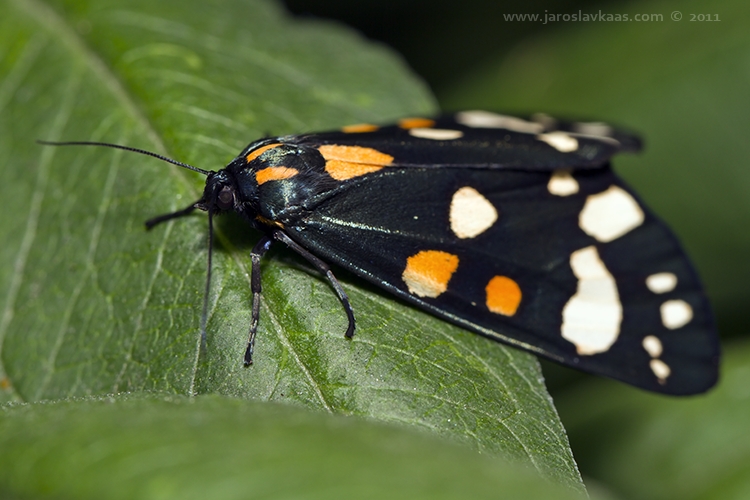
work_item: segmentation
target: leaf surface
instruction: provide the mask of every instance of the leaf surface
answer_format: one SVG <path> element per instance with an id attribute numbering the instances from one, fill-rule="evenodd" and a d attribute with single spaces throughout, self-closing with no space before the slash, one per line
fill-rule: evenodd
<path id="1" fill-rule="evenodd" d="M 264 291 L 255 366 L 244 368 L 241 361 L 250 318 L 249 251 L 258 237 L 234 217 L 219 218 L 209 308 L 207 349 L 201 353 L 199 325 L 206 269 L 206 220 L 199 214 L 145 232 L 143 220 L 193 203 L 203 188 L 201 176 L 148 158 L 102 148 L 40 147 L 33 139 L 108 141 L 152 150 L 207 169 L 218 170 L 257 137 L 340 127 L 351 122 L 386 122 L 400 116 L 435 112 L 432 98 L 395 55 L 332 23 L 291 20 L 270 2 L 62 1 L 13 0 L 0 5 L 0 165 L 4 181 L 0 187 L 7 209 L 0 225 L 0 305 L 0 352 L 3 400 L 32 402 L 125 392 L 163 392 L 180 395 L 217 394 L 256 400 L 287 402 L 315 409 L 414 425 L 488 453 L 502 455 L 530 464 L 547 477 L 580 489 L 582 484 L 535 358 L 458 329 L 398 302 L 345 273 L 339 273 L 358 316 L 358 333 L 351 342 L 343 338 L 346 318 L 328 284 L 286 249 L 273 250 L 262 264 Z"/>

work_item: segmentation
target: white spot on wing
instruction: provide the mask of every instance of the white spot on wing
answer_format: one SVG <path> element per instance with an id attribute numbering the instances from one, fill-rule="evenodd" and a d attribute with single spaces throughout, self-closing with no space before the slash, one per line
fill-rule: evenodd
<path id="1" fill-rule="evenodd" d="M 693 316 L 693 311 L 691 306 L 686 302 L 682 300 L 670 300 L 663 303 L 660 308 L 662 322 L 667 329 L 676 329 L 685 325 L 691 321 Z"/>
<path id="2" fill-rule="evenodd" d="M 567 133 L 560 131 L 556 131 L 538 135 L 537 139 L 541 140 L 561 152 L 572 152 L 577 150 L 579 146 L 578 144 L 578 140 Z"/>
<path id="3" fill-rule="evenodd" d="M 464 111 L 456 114 L 455 118 L 457 122 L 468 127 L 479 128 L 501 128 L 517 132 L 526 133 L 541 133 L 544 129 L 543 125 L 525 120 L 517 117 L 510 116 L 484 111 Z"/>
<path id="4" fill-rule="evenodd" d="M 616 340 L 619 334 L 622 317 L 622 308 L 614 278 L 599 257 L 596 247 L 590 246 L 571 253 L 570 264 L 573 272 L 578 279 L 577 290 L 564 307 L 562 312 L 563 320 L 561 331 L 563 337 L 575 345 L 578 353 L 582 355 L 589 355 L 607 351 Z"/>
<path id="5" fill-rule="evenodd" d="M 463 136 L 463 132 L 459 130 L 424 128 L 411 128 L 408 133 L 414 137 L 435 140 L 452 140 L 460 138 Z"/>
<path id="6" fill-rule="evenodd" d="M 568 196 L 577 193 L 579 190 L 579 184 L 573 177 L 569 169 L 558 169 L 553 172 L 548 183 L 548 190 L 551 194 L 559 196 Z"/>
<path id="7" fill-rule="evenodd" d="M 538 112 L 531 115 L 531 120 L 542 125 L 545 130 L 553 130 L 557 128 L 558 124 L 557 120 L 553 117 L 544 113 Z"/>
<path id="8" fill-rule="evenodd" d="M 650 335 L 643 338 L 642 345 L 643 347 L 652 358 L 657 358 L 661 355 L 663 351 L 663 347 L 661 342 L 656 336 Z"/>
<path id="9" fill-rule="evenodd" d="M 486 198 L 473 188 L 467 186 L 461 188 L 455 192 L 452 199 L 450 209 L 450 223 L 452 231 L 460 238 L 472 238 L 477 236 L 485 231 L 493 225 L 498 218 L 498 214 L 495 208 Z"/>
<path id="10" fill-rule="evenodd" d="M 650 361 L 649 365 L 652 371 L 657 378 L 660 384 L 664 384 L 666 380 L 671 374 L 671 369 L 663 360 L 658 359 L 663 352 L 663 346 L 661 340 L 655 336 L 649 335 L 642 340 L 642 346 L 653 359 Z"/>
<path id="11" fill-rule="evenodd" d="M 652 359 L 650 362 L 650 367 L 653 372 L 659 380 L 662 384 L 671 374 L 671 370 L 668 365 L 659 359 Z"/>
<path id="12" fill-rule="evenodd" d="M 613 131 L 612 127 L 605 123 L 601 122 L 578 122 L 573 124 L 574 131 L 581 134 L 593 136 L 608 137 L 612 135 Z"/>
<path id="13" fill-rule="evenodd" d="M 660 294 L 669 292 L 675 289 L 678 281 L 675 274 L 667 272 L 663 272 L 650 275 L 646 279 L 646 284 L 649 290 L 655 293 Z"/>
<path id="14" fill-rule="evenodd" d="M 608 189 L 600 193 L 588 196 L 584 207 L 579 216 L 579 225 L 583 231 L 601 242 L 608 242 L 616 239 L 642 224 L 644 220 L 644 213 L 636 201 L 631 195 L 621 188 L 613 185 Z"/>

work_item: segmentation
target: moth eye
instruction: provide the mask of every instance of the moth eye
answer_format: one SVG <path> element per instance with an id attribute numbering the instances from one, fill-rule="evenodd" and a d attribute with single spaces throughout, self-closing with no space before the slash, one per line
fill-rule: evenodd
<path id="1" fill-rule="evenodd" d="M 219 193 L 217 203 L 220 209 L 225 210 L 230 210 L 233 206 L 233 198 L 234 200 L 233 190 L 228 186 L 224 186 Z"/>

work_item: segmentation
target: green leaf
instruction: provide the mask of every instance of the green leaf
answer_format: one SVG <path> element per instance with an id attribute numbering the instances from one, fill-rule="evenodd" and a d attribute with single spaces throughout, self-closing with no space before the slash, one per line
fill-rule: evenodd
<path id="1" fill-rule="evenodd" d="M 264 290 L 255 366 L 244 368 L 241 362 L 250 317 L 249 250 L 258 237 L 231 216 L 219 220 L 211 290 L 207 350 L 201 353 L 199 328 L 206 264 L 206 221 L 198 215 L 144 232 L 144 219 L 185 206 L 199 197 L 202 181 L 197 174 L 121 151 L 87 147 L 43 148 L 33 140 L 98 140 L 143 147 L 209 169 L 219 169 L 251 141 L 265 134 L 296 133 L 435 111 L 432 98 L 395 55 L 341 27 L 329 23 L 291 20 L 269 2 L 131 1 L 63 1 L 13 0 L 0 4 L 0 187 L 7 214 L 0 223 L 0 361 L 1 396 L 6 401 L 36 401 L 123 392 L 162 392 L 185 395 L 212 394 L 292 403 L 310 408 L 418 426 L 486 453 L 503 455 L 532 465 L 547 478 L 582 489 L 564 432 L 543 383 L 535 358 L 455 328 L 398 302 L 342 272 L 341 277 L 358 317 L 358 333 L 352 341 L 344 340 L 345 316 L 327 283 L 286 250 L 276 250 L 263 262 Z"/>
<path id="2" fill-rule="evenodd" d="M 583 470 L 597 480 L 607 484 L 624 498 L 651 500 L 678 498 L 688 500 L 740 500 L 750 497 L 750 435 L 748 431 L 748 416 L 750 412 L 750 342 L 728 342 L 722 372 L 722 380 L 718 388 L 705 396 L 681 399 L 663 398 L 597 379 L 556 399 Z"/>
<path id="3" fill-rule="evenodd" d="M 47 497 L 113 499 L 297 498 L 418 499 L 477 498 L 581 499 L 586 495 L 542 480 L 531 469 L 495 458 L 478 455 L 470 450 L 415 432 L 362 420 L 312 413 L 285 405 L 263 404 L 205 395 L 192 399 L 173 396 L 166 398 L 119 398 L 21 406 L 0 411 L 0 493 L 27 498 Z"/>
<path id="4" fill-rule="evenodd" d="M 636 157 L 617 157 L 614 162 L 618 172 L 636 188 L 648 204 L 675 229 L 700 270 L 723 326 L 743 334 L 749 318 L 746 305 L 750 297 L 750 260 L 746 257 L 750 252 L 750 208 L 748 193 L 750 174 L 746 161 L 750 153 L 744 132 L 750 129 L 747 59 L 750 54 L 750 37 L 745 20 L 750 16 L 750 4 L 743 0 L 722 0 L 714 2 L 673 0 L 632 2 L 614 7 L 601 6 L 603 13 L 638 14 L 662 14 L 661 22 L 571 22 L 547 23 L 541 35 L 522 42 L 503 58 L 469 76 L 450 90 L 441 102 L 446 108 L 479 107 L 549 113 L 619 122 L 639 131 L 646 141 L 645 153 Z M 600 6 L 581 9 L 585 13 L 598 13 Z M 683 14 L 680 21 L 671 20 L 673 11 Z M 719 21 L 697 21 L 708 14 Z"/>

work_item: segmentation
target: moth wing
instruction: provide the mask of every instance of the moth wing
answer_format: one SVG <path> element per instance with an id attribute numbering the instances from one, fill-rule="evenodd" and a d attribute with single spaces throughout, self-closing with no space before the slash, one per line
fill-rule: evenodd
<path id="1" fill-rule="evenodd" d="M 391 166 L 429 168 L 460 167 L 549 171 L 562 168 L 579 169 L 598 168 L 607 163 L 614 154 L 621 151 L 640 151 L 642 142 L 636 136 L 613 128 L 603 123 L 560 121 L 549 118 L 545 123 L 493 113 L 475 111 L 447 115 L 433 119 L 406 119 L 399 125 L 381 127 L 371 126 L 348 133 L 337 131 L 299 136 L 293 139 L 300 144 L 310 146 L 333 145 L 368 148 L 387 154 L 394 159 Z"/>
<path id="2" fill-rule="evenodd" d="M 340 188 L 311 202 L 308 211 L 285 227 L 287 234 L 314 254 L 343 267 L 424 310 L 493 339 L 531 351 L 574 368 L 609 377 L 656 392 L 683 394 L 703 392 L 716 383 L 719 349 L 710 308 L 696 274 L 674 236 L 607 167 L 574 172 L 575 192 L 553 193 L 553 173 L 513 170 L 501 173 L 481 168 L 442 168 L 439 173 L 429 169 L 389 168 L 343 183 Z M 631 222 L 599 217 L 594 213 L 614 209 L 606 204 L 624 204 Z M 654 289 L 652 281 L 659 276 L 669 281 Z"/>

